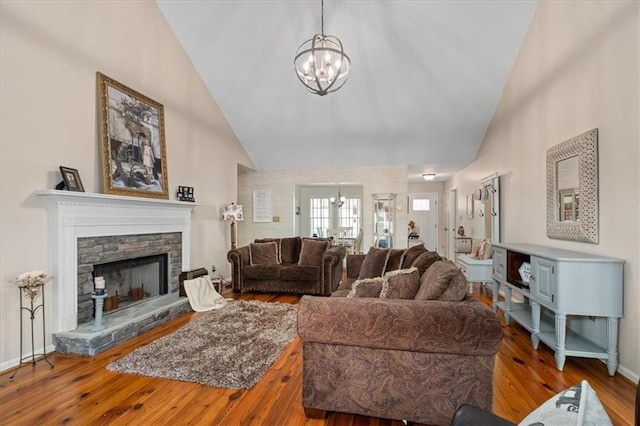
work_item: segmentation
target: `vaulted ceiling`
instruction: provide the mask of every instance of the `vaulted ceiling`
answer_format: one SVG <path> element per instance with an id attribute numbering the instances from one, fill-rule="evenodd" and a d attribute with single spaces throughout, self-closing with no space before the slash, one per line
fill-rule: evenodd
<path id="1" fill-rule="evenodd" d="M 323 97 L 309 93 L 296 77 L 292 60 L 300 44 L 320 31 L 320 1 L 254 0 L 157 0 L 158 5 L 242 144 L 258 169 L 336 167 L 409 166 L 409 181 L 418 181 L 422 173 L 434 172 L 441 181 L 474 161 L 535 10 L 538 1 L 488 0 L 443 1 L 413 0 L 325 0 L 325 33 L 339 37 L 352 61 L 352 71 L 344 87 Z"/>

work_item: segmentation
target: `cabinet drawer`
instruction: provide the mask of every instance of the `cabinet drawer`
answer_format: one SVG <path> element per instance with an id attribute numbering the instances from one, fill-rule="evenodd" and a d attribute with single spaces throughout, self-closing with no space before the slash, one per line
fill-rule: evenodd
<path id="1" fill-rule="evenodd" d="M 495 280 L 500 281 L 506 281 L 506 250 L 502 248 L 494 247 L 493 250 L 493 276 Z"/>

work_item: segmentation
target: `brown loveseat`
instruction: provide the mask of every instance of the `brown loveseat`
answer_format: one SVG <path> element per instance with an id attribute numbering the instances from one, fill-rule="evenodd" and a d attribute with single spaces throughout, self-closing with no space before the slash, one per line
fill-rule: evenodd
<path id="1" fill-rule="evenodd" d="M 228 251 L 227 257 L 232 265 L 232 287 L 235 292 L 249 291 L 272 292 L 286 292 L 304 294 L 329 295 L 338 287 L 342 276 L 343 262 L 346 252 L 344 247 L 331 246 L 331 240 L 294 237 L 289 238 L 257 239 L 252 244 Z M 275 259 L 273 259 L 273 252 L 269 251 L 275 245 Z"/>
<path id="2" fill-rule="evenodd" d="M 470 295 L 466 295 L 466 284 L 460 283 L 462 301 L 399 299 L 360 297 L 336 297 L 324 298 L 304 296 L 299 303 L 298 320 L 298 332 L 303 342 L 303 406 L 308 417 L 321 417 L 328 411 L 342 412 L 430 424 L 449 424 L 454 413 L 461 404 L 468 403 L 487 409 L 492 406 L 494 359 L 503 338 L 498 319 L 491 309 Z M 418 293 L 422 292 L 425 279 L 440 281 L 445 274 L 454 275 L 449 261 L 441 261 L 431 267 L 421 276 Z M 336 296 L 343 295 L 358 273 L 348 268 L 362 265 L 362 260 L 348 256 L 347 271 L 352 278 L 341 287 Z"/>

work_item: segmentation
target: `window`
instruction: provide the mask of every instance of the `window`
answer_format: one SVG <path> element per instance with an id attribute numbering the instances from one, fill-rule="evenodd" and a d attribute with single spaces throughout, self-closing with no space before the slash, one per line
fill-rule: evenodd
<path id="1" fill-rule="evenodd" d="M 412 210 L 415 211 L 430 211 L 430 199 L 413 199 L 412 202 Z"/>
<path id="2" fill-rule="evenodd" d="M 311 236 L 315 235 L 318 237 L 327 237 L 330 226 L 330 221 L 329 198 L 310 198 L 310 224 Z"/>
<path id="3" fill-rule="evenodd" d="M 346 198 L 344 204 L 339 208 L 338 227 L 341 228 L 350 228 L 350 231 L 347 231 L 344 236 L 346 238 L 354 238 L 358 235 L 359 229 L 361 226 L 360 222 L 361 200 L 358 198 Z"/>

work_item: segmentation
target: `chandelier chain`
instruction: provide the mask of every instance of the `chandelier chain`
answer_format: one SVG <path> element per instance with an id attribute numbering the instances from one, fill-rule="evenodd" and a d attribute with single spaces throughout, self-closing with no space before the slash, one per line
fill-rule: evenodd
<path id="1" fill-rule="evenodd" d="M 321 0 L 321 35 L 324 36 L 324 0 Z"/>

